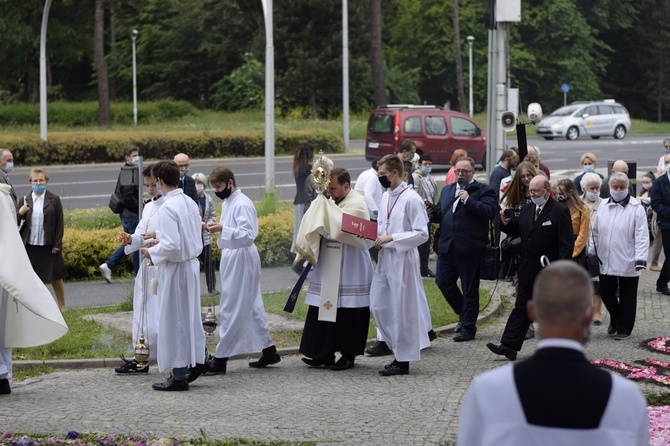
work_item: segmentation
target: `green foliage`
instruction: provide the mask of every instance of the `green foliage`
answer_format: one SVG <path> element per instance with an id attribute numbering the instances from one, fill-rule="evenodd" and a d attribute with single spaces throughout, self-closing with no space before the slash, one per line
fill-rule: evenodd
<path id="1" fill-rule="evenodd" d="M 68 273 L 68 280 L 79 280 L 99 277 L 98 266 L 103 263 L 118 246 L 118 233 L 122 231 L 121 227 L 114 229 L 82 230 L 69 228 L 65 229 L 63 240 L 63 257 Z M 131 256 L 123 256 L 120 262 L 115 268 L 115 273 L 126 274 L 132 274 L 133 269 Z"/>
<path id="2" fill-rule="evenodd" d="M 258 217 L 260 217 L 275 214 L 279 208 L 279 201 L 275 192 L 271 192 L 265 194 L 262 201 L 255 203 Z"/>
<path id="3" fill-rule="evenodd" d="M 291 264 L 294 259 L 294 255 L 290 253 L 293 230 L 293 211 L 283 211 L 275 214 L 259 217 L 259 233 L 255 241 L 257 247 L 261 258 L 261 265 L 264 267 L 283 266 Z"/>
<path id="4" fill-rule="evenodd" d="M 230 75 L 224 77 L 212 86 L 212 105 L 215 110 L 242 110 L 251 109 L 260 110 L 264 108 L 265 94 L 265 65 L 254 58 L 249 52 L 244 55 L 245 63 L 241 66 L 233 71 Z"/>
<path id="5" fill-rule="evenodd" d="M 47 111 L 49 124 L 55 124 L 72 127 L 83 126 L 96 126 L 98 121 L 98 102 L 49 102 Z M 163 122 L 191 115 L 197 115 L 198 111 L 187 101 L 161 100 L 150 102 L 143 102 L 138 105 L 138 122 Z M 40 121 L 40 113 L 39 104 L 32 105 L 25 103 L 16 103 L 0 107 L 0 126 L 38 125 Z M 133 123 L 133 113 L 132 102 L 113 102 L 111 106 L 112 124 L 123 124 L 127 125 Z"/>
<path id="6" fill-rule="evenodd" d="M 108 229 L 118 229 L 120 222 L 119 216 L 115 214 L 107 207 L 98 207 L 89 209 L 68 209 L 64 211 L 64 224 L 65 228 L 69 228 L 83 230 Z"/>

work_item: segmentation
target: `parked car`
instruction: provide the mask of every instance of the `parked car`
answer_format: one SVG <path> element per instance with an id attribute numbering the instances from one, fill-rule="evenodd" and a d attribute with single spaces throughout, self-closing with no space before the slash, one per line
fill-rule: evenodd
<path id="1" fill-rule="evenodd" d="M 419 154 L 427 153 L 431 155 L 434 165 L 448 165 L 453 152 L 457 149 L 464 149 L 475 162 L 484 165 L 486 157 L 486 133 L 467 115 L 437 106 L 425 106 L 400 104 L 379 106 L 370 113 L 368 124 L 365 147 L 366 160 L 371 161 L 396 152 L 403 140 L 410 139 L 415 142 Z"/>
<path id="2" fill-rule="evenodd" d="M 581 134 L 596 139 L 602 136 L 612 136 L 617 139 L 623 139 L 630 130 L 631 122 L 629 114 L 624 106 L 610 99 L 599 102 L 576 102 L 558 109 L 540 121 L 537 126 L 537 134 L 548 140 L 563 136 L 570 140 L 577 140 Z"/>

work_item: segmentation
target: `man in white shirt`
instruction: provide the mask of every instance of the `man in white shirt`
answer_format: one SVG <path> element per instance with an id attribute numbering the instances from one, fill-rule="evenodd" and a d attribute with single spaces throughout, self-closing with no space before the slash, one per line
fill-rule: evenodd
<path id="1" fill-rule="evenodd" d="M 645 400 L 636 384 L 616 374 L 602 370 L 590 364 L 584 355 L 583 346 L 588 341 L 593 314 L 592 299 L 592 284 L 585 270 L 569 259 L 552 263 L 539 274 L 534 287 L 534 300 L 528 301 L 528 315 L 538 323 L 540 340 L 534 355 L 526 361 L 498 368 L 476 377 L 466 394 L 461 409 L 457 445 L 477 446 L 574 445 L 607 446 L 616 445 L 647 445 L 649 441 L 648 419 Z"/>

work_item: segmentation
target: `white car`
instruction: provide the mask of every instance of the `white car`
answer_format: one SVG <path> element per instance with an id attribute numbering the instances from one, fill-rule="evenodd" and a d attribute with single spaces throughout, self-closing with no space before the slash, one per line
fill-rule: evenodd
<path id="1" fill-rule="evenodd" d="M 612 136 L 617 139 L 623 139 L 630 130 L 631 122 L 628 111 L 621 105 L 612 100 L 607 100 L 599 102 L 580 102 L 561 107 L 540 121 L 537 125 L 537 135 L 541 136 L 548 140 L 558 137 L 564 137 L 569 140 L 577 140 L 581 134 L 596 139 L 605 136 Z"/>

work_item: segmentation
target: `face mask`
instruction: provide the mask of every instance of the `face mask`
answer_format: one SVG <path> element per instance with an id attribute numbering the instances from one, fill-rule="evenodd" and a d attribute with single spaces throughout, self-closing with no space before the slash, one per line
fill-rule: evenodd
<path id="1" fill-rule="evenodd" d="M 215 195 L 222 200 L 224 200 L 228 198 L 231 194 L 233 189 L 227 188 L 220 192 L 216 192 L 215 190 Z"/>
<path id="2" fill-rule="evenodd" d="M 134 165 L 138 165 L 140 160 L 140 157 L 138 156 L 134 156 L 133 158 L 132 156 L 131 163 Z"/>
<path id="3" fill-rule="evenodd" d="M 204 188 L 205 187 L 201 184 L 197 184 L 196 187 L 197 192 L 199 193 L 203 192 Z"/>
<path id="4" fill-rule="evenodd" d="M 610 193 L 612 199 L 616 202 L 620 202 L 624 200 L 627 196 L 628 194 L 628 190 L 624 189 L 625 190 L 619 191 L 611 190 Z"/>
<path id="5" fill-rule="evenodd" d="M 542 206 L 546 203 L 546 200 L 544 196 L 540 196 L 542 197 L 532 197 L 531 199 L 533 203 L 537 206 L 541 207 Z"/>
<path id="6" fill-rule="evenodd" d="M 664 165 L 667 172 L 668 171 L 670 170 L 670 163 L 667 163 Z"/>
<path id="7" fill-rule="evenodd" d="M 14 166 L 14 163 L 12 162 L 8 162 L 6 165 L 6 173 L 10 173 L 12 170 Z"/>
<path id="8" fill-rule="evenodd" d="M 423 167 L 422 166 L 421 171 L 424 175 L 427 175 L 431 173 L 432 169 L 433 168 L 427 167 Z"/>
<path id="9" fill-rule="evenodd" d="M 652 185 L 652 183 L 642 183 L 642 187 L 646 190 L 647 190 L 651 189 Z"/>
<path id="10" fill-rule="evenodd" d="M 157 188 L 157 191 L 159 195 L 159 197 L 162 197 L 163 195 L 163 191 L 159 188 Z"/>
<path id="11" fill-rule="evenodd" d="M 670 152 L 670 147 L 664 147 L 664 149 L 667 155 L 668 152 L 669 154 Z"/>
<path id="12" fill-rule="evenodd" d="M 31 186 L 34 193 L 40 194 L 43 193 L 46 189 L 46 185 L 44 184 L 35 184 Z"/>
<path id="13" fill-rule="evenodd" d="M 594 202 L 598 199 L 599 195 L 599 193 L 597 192 L 587 192 L 586 195 L 588 200 L 592 202 Z"/>
<path id="14" fill-rule="evenodd" d="M 583 168 L 584 172 L 594 172 L 595 168 L 595 166 L 593 165 L 585 165 Z"/>
<path id="15" fill-rule="evenodd" d="M 385 176 L 379 176 L 378 178 L 381 185 L 385 188 L 389 188 L 391 185 L 391 181 Z"/>
<path id="16" fill-rule="evenodd" d="M 511 170 L 510 173 L 510 177 L 513 179 L 515 175 L 516 171 L 517 170 Z"/>

